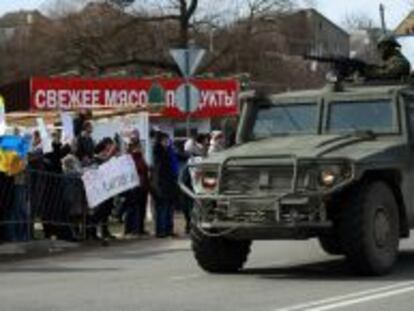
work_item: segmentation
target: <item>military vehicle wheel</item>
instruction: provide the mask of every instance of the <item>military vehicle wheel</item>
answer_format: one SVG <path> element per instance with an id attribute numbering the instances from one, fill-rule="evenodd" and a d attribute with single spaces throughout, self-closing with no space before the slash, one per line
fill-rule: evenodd
<path id="1" fill-rule="evenodd" d="M 251 241 L 240 241 L 227 239 L 223 237 L 210 237 L 205 235 L 197 228 L 193 227 L 191 232 L 192 248 L 196 259 L 200 267 L 204 270 L 211 273 L 231 273 L 239 271 L 243 266 L 246 261 L 250 251 Z"/>
<path id="2" fill-rule="evenodd" d="M 397 258 L 399 243 L 399 224 L 398 207 L 394 196 L 390 188 L 383 182 L 371 182 L 361 187 L 349 195 L 343 207 L 340 223 L 340 231 L 341 239 L 345 254 L 352 267 L 358 274 L 369 275 L 381 275 L 385 274 L 391 270 Z"/>
<path id="3" fill-rule="evenodd" d="M 338 237 L 334 235 L 320 235 L 318 238 L 321 248 L 327 253 L 331 255 L 341 255 L 344 253 L 343 248 L 340 242 Z"/>

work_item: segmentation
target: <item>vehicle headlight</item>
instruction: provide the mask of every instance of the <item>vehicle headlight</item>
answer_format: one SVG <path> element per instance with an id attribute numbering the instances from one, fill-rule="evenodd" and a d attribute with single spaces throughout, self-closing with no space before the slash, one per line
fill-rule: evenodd
<path id="1" fill-rule="evenodd" d="M 299 173 L 298 187 L 310 191 L 317 191 L 322 188 L 330 188 L 342 183 L 346 182 L 348 180 L 352 179 L 353 171 L 351 163 L 343 162 L 331 164 L 319 163 L 320 164 L 313 163 L 303 167 L 300 174 Z"/>
<path id="2" fill-rule="evenodd" d="M 218 181 L 218 174 L 216 170 L 194 167 L 196 168 L 190 168 L 190 172 L 192 180 L 192 184 L 195 194 L 209 194 L 213 193 L 217 191 Z"/>
<path id="3" fill-rule="evenodd" d="M 338 177 L 338 173 L 336 170 L 330 169 L 323 169 L 320 174 L 320 181 L 324 186 L 329 187 L 333 186 Z"/>
<path id="4" fill-rule="evenodd" d="M 352 171 L 351 166 L 344 163 L 343 165 L 336 165 L 324 166 L 320 168 L 319 178 L 319 182 L 321 186 L 326 187 L 331 187 L 345 181 L 350 178 L 351 178 L 352 174 Z"/>
<path id="5" fill-rule="evenodd" d="M 214 172 L 203 172 L 202 174 L 201 181 L 203 188 L 207 190 L 215 190 L 218 184 L 218 177 L 216 173 Z"/>

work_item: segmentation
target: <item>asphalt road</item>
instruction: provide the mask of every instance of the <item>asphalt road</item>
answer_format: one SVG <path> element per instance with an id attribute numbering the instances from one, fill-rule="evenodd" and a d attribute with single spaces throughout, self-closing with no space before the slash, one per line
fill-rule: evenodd
<path id="1" fill-rule="evenodd" d="M 362 278 L 353 276 L 341 257 L 329 257 L 322 252 L 315 241 L 305 242 L 258 242 L 254 244 L 252 253 L 246 269 L 238 275 L 208 275 L 199 269 L 192 257 L 189 240 L 151 240 L 120 246 L 113 246 L 86 252 L 78 252 L 47 258 L 0 264 L 0 310 L 28 310 L 32 311 L 67 310 L 103 311 L 110 310 L 157 311 L 216 311 L 337 310 L 405 310 L 410 311 L 414 309 L 414 239 L 403 243 L 401 257 L 394 273 L 386 277 L 376 278 Z"/>

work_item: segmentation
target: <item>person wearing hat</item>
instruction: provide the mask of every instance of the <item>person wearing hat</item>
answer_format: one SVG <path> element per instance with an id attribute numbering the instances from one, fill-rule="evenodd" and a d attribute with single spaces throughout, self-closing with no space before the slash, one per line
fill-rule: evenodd
<path id="1" fill-rule="evenodd" d="M 133 159 L 140 182 L 139 186 L 131 190 L 126 193 L 126 200 L 124 204 L 125 214 L 125 227 L 124 232 L 125 236 L 146 235 L 149 233 L 145 231 L 146 210 L 148 194 L 150 187 L 149 172 L 149 168 L 146 162 L 141 144 L 140 135 L 139 131 L 136 129 L 131 132 L 130 139 L 128 146 L 128 152 Z"/>
<path id="2" fill-rule="evenodd" d="M 367 70 L 366 77 L 370 79 L 377 79 L 398 80 L 405 77 L 409 76 L 411 71 L 411 67 L 409 62 L 406 58 L 401 52 L 401 45 L 396 41 L 394 37 L 388 35 L 383 37 L 379 40 L 378 47 L 378 51 L 383 61 L 383 64 L 378 66 L 373 66 Z"/>
<path id="3" fill-rule="evenodd" d="M 153 149 L 154 165 L 153 164 L 151 179 L 152 193 L 155 203 L 155 225 L 156 237 L 163 238 L 170 236 L 175 236 L 174 231 L 174 205 L 177 199 L 175 189 L 177 189 L 177 184 L 176 175 L 171 161 L 171 157 L 169 152 L 170 140 L 169 136 L 165 133 L 159 133 L 156 138 L 155 144 Z"/>

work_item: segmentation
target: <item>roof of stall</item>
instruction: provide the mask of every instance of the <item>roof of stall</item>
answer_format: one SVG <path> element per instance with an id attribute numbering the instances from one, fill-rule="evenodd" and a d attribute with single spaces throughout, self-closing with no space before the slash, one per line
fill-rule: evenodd
<path id="1" fill-rule="evenodd" d="M 43 118 L 48 125 L 59 124 L 60 122 L 60 117 L 59 112 L 55 111 L 51 111 L 47 112 L 15 112 L 7 113 L 6 116 L 7 124 L 11 126 L 18 126 L 27 127 L 36 126 L 36 119 L 40 117 Z M 148 110 L 138 109 L 125 109 L 119 110 L 115 109 L 111 109 L 93 110 L 93 120 L 105 119 L 110 118 L 135 114 L 142 112 L 146 112 Z M 161 113 L 155 112 L 150 112 L 150 118 L 158 118 L 162 116 Z M 70 113 L 76 114 L 76 112 L 72 112 Z"/>

